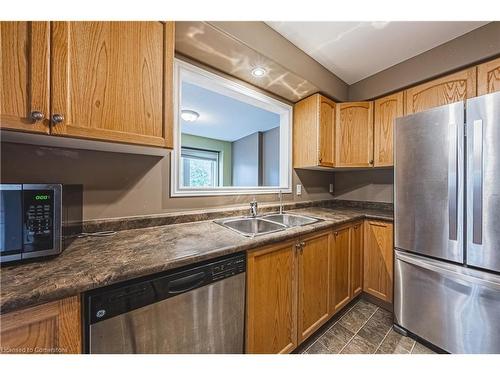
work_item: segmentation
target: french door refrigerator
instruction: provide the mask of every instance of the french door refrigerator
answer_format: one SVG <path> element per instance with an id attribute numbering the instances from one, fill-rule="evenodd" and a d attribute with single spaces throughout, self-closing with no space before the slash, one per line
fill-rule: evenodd
<path id="1" fill-rule="evenodd" d="M 425 340 L 450 353 L 500 353 L 500 92 L 497 92 L 404 117 L 396 119 L 394 140 L 395 146 L 395 223 L 394 308 L 395 324 L 404 330 Z"/>

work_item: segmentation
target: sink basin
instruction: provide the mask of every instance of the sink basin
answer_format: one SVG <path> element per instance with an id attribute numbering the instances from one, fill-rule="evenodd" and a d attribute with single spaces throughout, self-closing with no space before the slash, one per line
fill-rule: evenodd
<path id="1" fill-rule="evenodd" d="M 245 236 L 253 237 L 253 236 L 266 234 L 274 232 L 283 230 L 287 228 L 287 226 L 281 223 L 275 222 L 260 218 L 244 217 L 246 218 L 237 218 L 221 220 L 214 221 L 219 224 L 235 231 Z"/>
<path id="2" fill-rule="evenodd" d="M 273 222 L 283 224 L 289 227 L 294 227 L 306 225 L 314 223 L 320 221 L 320 219 L 299 215 L 292 214 L 273 214 L 264 216 L 265 219 Z"/>

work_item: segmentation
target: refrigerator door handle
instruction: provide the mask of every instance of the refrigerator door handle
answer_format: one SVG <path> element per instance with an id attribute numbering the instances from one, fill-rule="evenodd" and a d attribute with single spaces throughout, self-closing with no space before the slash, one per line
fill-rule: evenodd
<path id="1" fill-rule="evenodd" d="M 472 173 L 473 181 L 473 205 L 472 209 L 473 217 L 473 243 L 478 244 L 482 244 L 482 220 L 483 210 L 482 203 L 483 189 L 482 185 L 483 175 L 483 122 L 480 118 L 479 120 L 474 120 L 473 125 L 473 169 Z"/>
<path id="2" fill-rule="evenodd" d="M 448 175 L 448 204 L 449 226 L 449 239 L 457 241 L 458 211 L 457 204 L 458 206 L 458 140 L 459 138 L 457 133 L 459 129 L 456 123 L 449 123 L 449 136 L 450 134 L 449 142 Z"/>
<path id="3" fill-rule="evenodd" d="M 406 254 L 396 251 L 396 257 L 397 259 L 406 263 L 415 265 L 422 268 L 450 277 L 450 278 L 463 280 L 471 283 L 495 289 L 500 291 L 500 278 L 498 278 L 491 276 L 487 279 L 464 272 L 460 272 L 463 268 L 460 266 L 453 266 L 446 264 L 446 267 L 436 264 L 436 261 L 423 259 L 414 255 Z M 479 271 L 473 271 L 474 274 Z"/>

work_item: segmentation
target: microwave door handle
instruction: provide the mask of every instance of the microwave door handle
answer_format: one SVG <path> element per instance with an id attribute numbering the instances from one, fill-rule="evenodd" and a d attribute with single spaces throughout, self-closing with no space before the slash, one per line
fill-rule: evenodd
<path id="1" fill-rule="evenodd" d="M 457 241 L 458 213 L 458 140 L 458 134 L 459 128 L 456 123 L 449 123 L 449 145 L 448 168 L 448 206 L 449 228 L 449 239 Z"/>
<path id="2" fill-rule="evenodd" d="M 482 233 L 483 187 L 483 121 L 481 119 L 473 121 L 473 151 L 472 155 L 473 161 L 473 172 L 472 170 L 473 184 L 472 190 L 473 197 L 472 201 L 473 227 L 473 237 L 472 239 L 474 244 L 482 244 Z"/>

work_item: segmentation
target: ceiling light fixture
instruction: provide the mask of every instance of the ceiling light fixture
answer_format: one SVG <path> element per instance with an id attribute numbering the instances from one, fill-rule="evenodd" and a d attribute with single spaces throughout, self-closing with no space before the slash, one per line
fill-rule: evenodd
<path id="1" fill-rule="evenodd" d="M 258 77 L 258 78 L 262 77 L 267 73 L 265 69 L 261 67 L 255 67 L 251 72 L 254 77 Z"/>
<path id="2" fill-rule="evenodd" d="M 196 121 L 199 117 L 200 116 L 198 112 L 191 110 L 182 110 L 181 113 L 181 118 L 184 120 L 188 122 L 192 122 Z"/>

